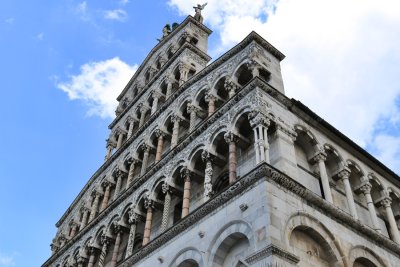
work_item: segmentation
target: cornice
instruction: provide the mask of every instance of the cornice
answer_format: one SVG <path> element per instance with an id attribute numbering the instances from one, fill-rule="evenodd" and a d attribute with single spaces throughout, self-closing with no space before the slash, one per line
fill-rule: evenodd
<path id="1" fill-rule="evenodd" d="M 190 23 L 194 24 L 201 29 L 209 36 L 212 32 L 209 28 L 204 25 L 205 24 L 200 23 L 191 16 L 189 15 L 177 28 L 164 38 L 151 50 L 130 80 L 122 91 L 117 98 L 118 102 L 126 92 L 132 84 L 133 82 L 141 72 L 151 58 L 156 52 L 161 47 L 164 45 L 176 35 L 176 34 Z"/>

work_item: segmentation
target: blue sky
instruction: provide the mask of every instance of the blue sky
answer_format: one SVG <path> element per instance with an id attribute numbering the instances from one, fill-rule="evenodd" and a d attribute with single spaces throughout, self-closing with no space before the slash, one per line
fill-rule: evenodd
<path id="1" fill-rule="evenodd" d="M 40 266 L 50 255 L 50 243 L 56 232 L 55 224 L 89 178 L 102 163 L 105 155 L 105 141 L 109 133 L 107 126 L 111 122 L 115 105 L 115 98 L 161 35 L 162 26 L 169 22 L 182 21 L 188 13 L 193 14 L 192 7 L 196 1 L 180 0 L 161 1 L 117 0 L 85 0 L 34 1 L 2 0 L 0 4 L 0 68 L 2 75 L 0 104 L 2 152 L 0 156 L 0 266 Z M 274 1 L 254 0 L 250 6 L 247 0 L 210 0 L 204 12 L 205 22 L 214 32 L 210 40 L 210 55 L 215 58 L 241 40 L 252 30 L 257 31 L 286 55 L 282 68 L 287 95 L 303 102 L 398 173 L 400 172 L 400 118 L 399 114 L 400 98 L 400 7 L 397 1 L 382 0 L 377 7 L 375 1 L 365 0 L 344 1 L 290 0 Z"/>

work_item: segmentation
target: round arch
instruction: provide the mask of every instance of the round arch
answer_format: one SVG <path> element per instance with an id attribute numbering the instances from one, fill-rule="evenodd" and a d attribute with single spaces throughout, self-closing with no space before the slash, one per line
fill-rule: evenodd
<path id="1" fill-rule="evenodd" d="M 209 261 L 207 266 L 216 266 L 218 262 L 225 260 L 222 257 L 228 253 L 230 249 L 234 246 L 236 242 L 241 241 L 248 242 L 248 248 L 251 252 L 255 250 L 255 243 L 253 231 L 251 226 L 247 222 L 241 221 L 232 221 L 221 228 L 214 237 L 210 244 L 208 251 L 210 256 L 208 261 Z"/>
<path id="2" fill-rule="evenodd" d="M 323 223 L 311 215 L 305 212 L 297 212 L 289 217 L 287 221 L 283 232 L 282 233 L 282 237 L 286 244 L 288 248 L 292 247 L 290 243 L 291 238 L 292 234 L 295 230 L 299 230 L 306 233 L 319 243 L 323 247 L 324 251 L 329 258 L 330 262 L 334 262 L 333 266 L 338 267 L 343 267 L 348 266 L 345 255 L 339 244 L 338 240 L 334 236 Z"/>
<path id="3" fill-rule="evenodd" d="M 193 247 L 189 247 L 180 251 L 170 264 L 169 267 L 180 267 L 183 263 L 190 262 L 197 264 L 197 266 L 201 267 L 205 267 L 203 257 L 199 250 Z"/>
<path id="4" fill-rule="evenodd" d="M 367 262 L 371 263 L 376 267 L 391 267 L 391 265 L 383 260 L 382 258 L 377 255 L 374 251 L 367 247 L 360 245 L 356 246 L 354 246 L 349 252 L 349 260 L 351 264 L 352 267 L 355 266 L 357 260 L 358 260 L 362 263 L 363 262 Z"/>

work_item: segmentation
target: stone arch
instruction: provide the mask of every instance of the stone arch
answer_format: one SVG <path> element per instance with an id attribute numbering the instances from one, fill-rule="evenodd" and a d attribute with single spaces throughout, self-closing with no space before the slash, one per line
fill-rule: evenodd
<path id="1" fill-rule="evenodd" d="M 160 187 L 162 186 L 162 184 L 166 182 L 166 178 L 163 174 L 162 176 L 158 177 L 155 181 L 151 186 L 150 193 L 149 193 L 151 197 L 152 197 L 156 198 L 157 196 L 155 190 Z"/>
<path id="2" fill-rule="evenodd" d="M 233 117 L 233 118 L 230 123 L 230 129 L 234 129 L 234 128 L 238 121 L 240 117 L 246 114 L 251 112 L 255 110 L 249 105 L 246 105 L 240 109 Z"/>
<path id="3" fill-rule="evenodd" d="M 221 133 L 225 133 L 229 131 L 228 127 L 226 125 L 222 125 L 214 131 L 215 132 L 211 134 L 209 139 L 208 141 L 208 145 L 209 143 L 212 147 L 212 145 L 215 141 L 215 140 Z"/>
<path id="4" fill-rule="evenodd" d="M 386 262 L 378 255 L 371 249 L 362 245 L 357 245 L 352 248 L 349 252 L 349 260 L 351 264 L 352 267 L 390 267 L 390 264 Z"/>
<path id="5" fill-rule="evenodd" d="M 239 252 L 247 254 L 255 250 L 255 244 L 253 231 L 251 226 L 246 222 L 237 220 L 239 221 L 233 221 L 223 226 L 219 232 L 215 236 L 211 242 L 208 251 L 210 256 L 208 266 L 234 266 L 233 263 L 237 262 L 237 257 L 234 257 L 235 253 Z M 230 263 L 226 261 L 231 261 Z"/>
<path id="6" fill-rule="evenodd" d="M 203 257 L 200 251 L 197 249 L 193 247 L 187 247 L 189 248 L 182 249 L 175 257 L 171 262 L 169 266 L 170 267 L 191 267 L 193 266 L 204 267 L 204 262 Z"/>
<path id="7" fill-rule="evenodd" d="M 112 219 L 109 219 L 107 225 L 106 229 L 109 234 L 113 235 L 113 228 L 112 230 L 113 225 L 115 225 L 120 220 L 120 216 L 117 214 L 115 214 L 115 215 L 110 218 Z"/>
<path id="8" fill-rule="evenodd" d="M 187 161 L 190 166 L 193 161 L 193 157 L 200 151 L 208 150 L 207 149 L 207 148 L 205 144 L 201 144 L 197 145 L 197 146 L 193 148 L 188 157 Z"/>
<path id="9" fill-rule="evenodd" d="M 243 85 L 246 83 L 242 84 L 240 83 L 239 78 L 240 73 L 239 72 L 243 69 L 247 69 L 248 71 L 247 63 L 248 63 L 252 60 L 249 58 L 244 58 L 241 62 L 240 61 L 234 69 L 233 68 L 232 75 L 237 82 L 242 85 Z M 250 70 L 250 72 L 251 78 L 249 79 L 250 81 L 253 77 Z"/>
<path id="10" fill-rule="evenodd" d="M 345 255 L 339 244 L 339 241 L 335 237 L 324 224 L 314 217 L 308 213 L 299 211 L 289 217 L 285 225 L 284 231 L 282 231 L 283 236 L 283 240 L 285 241 L 288 248 L 292 248 L 293 252 L 297 249 L 290 244 L 294 243 L 293 234 L 298 232 L 306 236 L 306 238 L 315 243 L 319 244 L 321 249 L 319 252 L 323 252 L 326 260 L 328 260 L 330 265 L 326 266 L 343 267 L 348 266 L 348 263 L 346 262 Z M 306 253 L 311 256 L 316 254 L 312 251 L 307 251 Z M 298 266 L 309 266 L 307 265 L 301 265 L 301 261 Z"/>

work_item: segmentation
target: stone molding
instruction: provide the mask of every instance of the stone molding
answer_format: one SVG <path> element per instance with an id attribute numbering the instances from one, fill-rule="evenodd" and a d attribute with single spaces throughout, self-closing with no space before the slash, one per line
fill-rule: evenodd
<path id="1" fill-rule="evenodd" d="M 292 264 L 296 264 L 301 260 L 297 256 L 273 244 L 270 244 L 264 248 L 254 253 L 245 259 L 246 263 L 252 265 L 257 262 L 263 259 L 272 255 L 276 255 Z"/>

